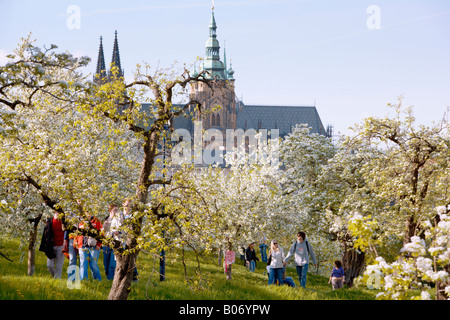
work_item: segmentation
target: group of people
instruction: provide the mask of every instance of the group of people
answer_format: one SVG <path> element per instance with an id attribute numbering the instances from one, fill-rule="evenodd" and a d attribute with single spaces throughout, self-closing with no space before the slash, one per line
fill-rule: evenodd
<path id="1" fill-rule="evenodd" d="M 113 250 L 110 246 L 104 244 L 96 237 L 90 236 L 96 234 L 114 240 L 115 243 L 123 243 L 124 235 L 121 229 L 125 219 L 129 217 L 131 204 L 130 199 L 126 198 L 123 203 L 123 212 L 119 212 L 119 205 L 116 203 L 111 203 L 108 208 L 109 214 L 102 223 L 98 218 L 89 213 L 84 213 L 87 218 L 87 224 L 84 220 L 75 227 L 79 232 L 72 234 L 65 229 L 57 211 L 54 212 L 54 216 L 47 219 L 42 238 L 41 244 L 39 250 L 44 252 L 47 257 L 47 268 L 52 277 L 60 279 L 62 275 L 64 260 L 67 256 L 69 263 L 67 272 L 69 278 L 75 280 L 75 273 L 77 270 L 77 262 L 79 259 L 79 276 L 80 280 L 87 279 L 89 275 L 88 271 L 90 268 L 93 279 L 101 281 L 102 277 L 98 264 L 101 248 L 103 252 L 103 263 L 105 275 L 108 280 L 113 280 L 116 267 L 116 259 Z M 135 267 L 133 278 L 136 282 L 138 274 Z M 79 207 L 82 207 L 82 202 L 78 200 Z M 86 232 L 88 229 L 92 233 Z"/>
<path id="2" fill-rule="evenodd" d="M 77 229 L 82 231 L 73 235 L 67 231 L 59 217 L 59 213 L 55 211 L 54 216 L 46 221 L 41 243 L 39 250 L 45 252 L 47 259 L 47 268 L 53 278 L 61 278 L 65 256 L 69 259 L 68 277 L 74 279 L 74 273 L 77 269 L 77 261 L 79 256 L 79 272 L 80 280 L 88 279 L 88 269 L 90 268 L 93 279 L 100 280 L 102 279 L 98 262 L 101 248 L 103 252 L 103 262 L 105 275 L 108 280 L 113 280 L 116 266 L 116 259 L 112 248 L 91 236 L 82 230 L 90 229 L 107 238 L 113 239 L 115 243 L 123 243 L 124 234 L 121 230 L 124 220 L 128 218 L 130 213 L 130 200 L 126 198 L 123 204 L 123 212 L 119 212 L 119 204 L 111 203 L 108 208 L 109 214 L 103 222 L 87 212 L 88 225 L 83 221 L 78 224 Z M 259 246 L 262 261 L 267 263 L 268 277 L 268 284 L 287 284 L 295 287 L 294 281 L 290 277 L 286 277 L 286 266 L 289 259 L 294 257 L 298 279 L 301 287 L 305 288 L 310 257 L 315 267 L 317 263 L 314 251 L 306 236 L 305 232 L 301 231 L 297 233 L 297 238 L 292 244 L 286 256 L 276 239 L 271 241 L 268 256 L 265 241 Z M 336 261 L 329 280 L 333 289 L 343 288 L 344 272 L 340 261 Z M 259 261 L 254 247 L 255 242 L 251 242 L 241 258 L 245 259 L 245 265 L 251 272 L 255 271 L 257 261 Z M 136 267 L 132 278 L 136 281 L 138 275 Z M 81 200 L 78 205 L 82 206 Z"/>
<path id="3" fill-rule="evenodd" d="M 301 231 L 297 233 L 297 238 L 292 244 L 286 256 L 276 239 L 271 241 L 268 256 L 267 253 L 267 246 L 264 241 L 260 244 L 261 260 L 267 263 L 268 277 L 268 285 L 277 284 L 279 285 L 286 284 L 290 286 L 296 286 L 291 278 L 286 276 L 286 267 L 288 260 L 294 257 L 298 279 L 301 287 L 305 288 L 307 279 L 308 266 L 311 258 L 315 267 L 317 267 L 316 257 L 313 249 L 307 238 L 305 232 Z M 340 261 L 336 261 L 328 282 L 332 284 L 332 290 L 342 288 L 344 280 L 344 271 Z M 254 247 L 256 242 L 251 242 L 245 251 L 245 264 L 251 272 L 254 272 L 256 265 L 256 261 L 259 261 Z"/>

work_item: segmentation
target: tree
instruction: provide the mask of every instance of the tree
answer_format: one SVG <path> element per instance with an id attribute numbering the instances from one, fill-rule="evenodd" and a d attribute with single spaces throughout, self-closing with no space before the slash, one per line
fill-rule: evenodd
<path id="1" fill-rule="evenodd" d="M 438 300 L 445 300 L 449 298 L 450 294 L 450 219 L 449 215 L 450 207 L 442 206 L 436 207 L 436 213 L 434 219 L 423 221 L 421 226 L 424 230 L 426 234 L 426 241 L 417 236 L 413 236 L 410 243 L 405 244 L 401 251 L 400 259 L 392 263 L 387 263 L 383 257 L 378 257 L 373 265 L 369 265 L 366 270 L 363 277 L 360 281 L 365 282 L 370 286 L 375 286 L 382 290 L 377 296 L 377 299 L 394 299 L 398 300 L 411 299 L 432 299 L 429 292 L 431 283 L 435 285 L 435 298 Z"/>
<path id="2" fill-rule="evenodd" d="M 336 238 L 336 232 L 332 230 L 333 221 L 327 214 L 330 209 L 334 210 L 335 201 L 341 201 L 340 186 L 341 181 L 332 180 L 335 176 L 331 172 L 324 173 L 328 165 L 334 159 L 338 150 L 327 137 L 317 134 L 310 133 L 310 129 L 305 125 L 297 125 L 281 144 L 280 152 L 285 170 L 281 172 L 285 180 L 283 184 L 283 206 L 295 219 L 296 233 L 302 229 L 307 233 L 309 241 L 313 243 L 319 264 L 318 269 L 322 263 L 326 266 L 326 271 L 328 275 L 328 269 L 342 252 L 346 248 L 334 240 L 343 240 L 343 238 Z"/>
<path id="3" fill-rule="evenodd" d="M 450 196 L 448 184 L 449 180 L 450 159 L 448 134 L 449 125 L 445 120 L 431 128 L 421 125 L 416 128 L 412 108 L 402 108 L 401 99 L 394 108 L 396 117 L 383 119 L 373 118 L 366 118 L 363 124 L 355 126 L 355 136 L 347 142 L 352 148 L 357 149 L 364 145 L 369 145 L 379 149 L 379 155 L 364 166 L 364 175 L 370 189 L 376 195 L 377 201 L 391 204 L 385 209 L 387 220 L 380 215 L 384 225 L 388 224 L 391 233 L 403 233 L 403 244 L 409 243 L 412 237 L 423 233 L 420 222 L 427 218 L 432 209 L 442 203 L 450 203 Z"/>
<path id="4" fill-rule="evenodd" d="M 88 58 L 77 59 L 68 53 L 57 53 L 54 45 L 44 51 L 33 45 L 29 39 L 24 39 L 14 55 L 10 55 L 8 64 L 0 69 L 1 134 L 3 151 L 0 159 L 2 163 L 2 179 L 8 186 L 8 193 L 21 182 L 30 185 L 48 207 L 59 212 L 65 226 L 70 232 L 82 221 L 87 219 L 86 212 L 103 213 L 109 202 L 123 198 L 133 193 L 132 216 L 123 228 L 127 233 L 126 246 L 117 248 L 118 266 L 109 299 L 127 299 L 132 276 L 128 271 L 133 269 L 142 239 L 140 235 L 145 215 L 156 218 L 161 214 L 155 207 L 148 211 L 146 206 L 150 186 L 169 182 L 156 177 L 158 169 L 156 162 L 164 125 L 185 112 L 192 104 L 201 112 L 201 106 L 194 101 L 190 101 L 180 108 L 173 106 L 172 101 L 173 97 L 183 91 L 192 80 L 209 82 L 214 80 L 205 80 L 203 72 L 192 78 L 185 67 L 178 78 L 172 69 L 170 74 L 158 68 L 152 76 L 137 72 L 135 81 L 127 85 L 116 76 L 108 82 L 98 85 L 86 80 L 78 69 L 88 63 Z M 140 104 L 149 100 L 154 109 L 147 112 L 143 111 Z M 101 234 L 91 230 L 85 230 L 85 234 L 104 240 Z M 84 207 L 80 209 L 76 199 L 83 199 Z M 141 154 L 135 151 L 142 145 Z"/>
<path id="5" fill-rule="evenodd" d="M 63 214 L 63 207 L 57 204 L 62 202 L 67 181 L 73 181 L 80 177 L 71 170 L 82 157 L 85 162 L 87 158 L 82 145 L 77 148 L 70 144 L 74 134 L 83 134 L 74 124 L 79 116 L 73 108 L 74 102 L 83 92 L 83 76 L 77 70 L 89 63 L 87 58 L 75 58 L 68 53 L 57 53 L 55 45 L 43 50 L 33 45 L 29 37 L 23 40 L 14 53 L 8 56 L 9 62 L 0 68 L 0 135 L 2 151 L 0 155 L 2 189 L 10 197 L 7 202 L 11 208 L 7 221 L 15 222 L 5 226 L 20 225 L 18 229 L 29 235 L 29 267 L 28 274 L 34 274 L 34 251 L 38 225 L 44 213 L 42 202 L 50 208 Z"/>
<path id="6" fill-rule="evenodd" d="M 121 123 L 125 125 L 142 146 L 140 168 L 138 174 L 134 176 L 134 194 L 131 198 L 131 218 L 127 220 L 124 229 L 126 233 L 125 247 L 116 245 L 115 249 L 117 262 L 115 275 L 108 299 L 126 299 L 129 293 L 136 259 L 140 249 L 147 242 L 157 238 L 158 232 L 145 233 L 149 238 L 145 237 L 142 233 L 145 221 L 147 230 L 155 230 L 152 226 L 166 216 L 161 210 L 161 201 L 153 201 L 149 203 L 150 186 L 169 184 L 170 180 L 161 179 L 161 167 L 157 165 L 157 160 L 160 155 L 161 143 L 164 134 L 167 134 L 164 126 L 169 125 L 172 131 L 175 117 L 184 115 L 190 107 L 201 113 L 202 109 L 200 102 L 188 98 L 181 108 L 173 104 L 174 97 L 187 94 L 188 85 L 194 81 L 203 82 L 209 85 L 215 80 L 206 80 L 205 71 L 191 77 L 189 70 L 185 67 L 180 71 L 172 68 L 168 70 L 157 69 L 154 73 L 150 75 L 150 68 L 147 64 L 144 71 L 139 67 L 136 73 L 134 81 L 128 84 L 117 78 L 98 87 L 95 95 L 91 95 L 91 99 L 84 101 L 82 107 L 84 112 L 88 113 L 95 119 L 102 119 L 106 122 Z M 141 107 L 144 101 L 150 102 L 151 109 L 144 112 Z"/>
<path id="7" fill-rule="evenodd" d="M 349 229 L 349 223 L 356 213 L 367 215 L 366 206 L 361 203 L 360 196 L 364 197 L 366 193 L 364 190 L 365 183 L 360 174 L 360 166 L 365 160 L 366 154 L 358 152 L 357 153 L 349 152 L 344 145 L 340 145 L 337 149 L 337 151 L 333 158 L 329 160 L 327 164 L 323 166 L 317 182 L 321 188 L 319 192 L 325 200 L 322 206 L 324 211 L 322 216 L 324 231 L 329 239 L 340 242 L 342 249 L 342 261 L 346 274 L 345 282 L 348 286 L 352 286 L 354 278 L 359 275 L 365 260 L 365 255 L 358 243 L 355 243 L 355 239 Z"/>
<path id="8" fill-rule="evenodd" d="M 279 168 L 274 150 L 277 143 L 263 144 L 260 133 L 257 137 L 259 147 L 251 152 L 247 152 L 244 145 L 227 152 L 225 156 L 225 166 L 213 165 L 205 167 L 186 166 L 178 171 L 174 176 L 173 182 L 165 192 L 168 200 L 165 204 L 165 209 L 172 222 L 176 225 L 177 235 L 176 239 L 180 242 L 180 246 L 187 245 L 199 252 L 206 250 L 237 251 L 241 245 L 266 237 L 277 237 L 280 241 L 285 239 L 286 235 L 291 233 L 292 222 L 290 217 L 278 207 L 280 200 Z M 231 264 L 225 264 L 224 268 L 227 273 L 227 279 L 231 279 Z"/>
<path id="9" fill-rule="evenodd" d="M 445 135 L 447 124 L 442 123 L 432 128 L 421 126 L 416 130 L 411 109 L 404 110 L 400 104 L 395 106 L 396 118 L 388 118 L 384 119 L 370 118 L 365 119 L 362 125 L 356 127 L 354 136 L 346 138 L 340 149 L 326 167 L 322 176 L 327 185 L 323 184 L 323 190 L 328 190 L 330 221 L 334 221 L 334 230 L 340 238 L 345 240 L 344 245 L 356 250 L 347 251 L 343 259 L 344 265 L 349 266 L 349 261 L 355 262 L 355 268 L 351 268 L 347 274 L 352 279 L 356 278 L 363 267 L 364 256 L 370 252 L 373 258 L 382 254 L 386 257 L 395 258 L 401 241 L 406 245 L 412 236 L 425 237 L 420 222 L 428 218 L 432 208 L 441 202 L 448 203 L 448 173 L 449 167 L 448 140 Z M 402 119 L 403 111 L 407 116 Z"/>

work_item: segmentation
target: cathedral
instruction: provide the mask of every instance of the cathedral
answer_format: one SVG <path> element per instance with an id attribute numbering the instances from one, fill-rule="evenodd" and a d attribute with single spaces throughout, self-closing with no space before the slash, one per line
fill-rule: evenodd
<path id="1" fill-rule="evenodd" d="M 288 134 L 296 124 L 307 124 L 311 129 L 311 133 L 315 133 L 330 137 L 332 136 L 330 125 L 325 129 L 315 106 L 289 106 L 267 105 L 247 105 L 236 97 L 234 71 L 231 64 L 227 67 L 226 51 L 223 49 L 223 62 L 220 57 L 220 46 L 217 37 L 217 28 L 213 7 L 209 25 L 209 36 L 206 42 L 205 56 L 201 64 L 199 72 L 206 71 L 205 76 L 216 80 L 211 87 L 201 82 L 191 83 L 190 97 L 200 102 L 206 112 L 202 116 L 186 117 L 179 117 L 174 120 L 174 129 L 186 129 L 193 133 L 194 125 L 192 120 L 202 120 L 202 129 L 207 130 L 213 128 L 224 132 L 228 129 L 241 129 L 245 131 L 251 129 L 258 130 L 265 129 L 269 130 L 277 129 L 281 138 Z M 98 82 L 111 77 L 111 70 L 107 72 L 103 50 L 102 36 L 100 39 L 100 44 L 94 81 Z M 124 72 L 121 66 L 117 34 L 116 30 L 115 35 L 111 64 L 118 68 L 119 76 L 123 76 Z M 144 110 L 150 108 L 150 104 L 141 104 Z M 194 76 L 198 72 L 194 70 Z"/>

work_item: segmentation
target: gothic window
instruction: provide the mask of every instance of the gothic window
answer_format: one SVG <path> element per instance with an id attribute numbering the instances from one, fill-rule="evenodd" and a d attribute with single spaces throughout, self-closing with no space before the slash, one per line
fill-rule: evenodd
<path id="1" fill-rule="evenodd" d="M 220 116 L 218 113 L 216 116 L 216 126 L 220 126 Z"/>

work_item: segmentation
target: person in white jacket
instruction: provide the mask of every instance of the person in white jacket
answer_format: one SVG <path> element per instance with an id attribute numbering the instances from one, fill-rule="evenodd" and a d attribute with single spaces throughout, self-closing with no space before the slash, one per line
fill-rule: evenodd
<path id="1" fill-rule="evenodd" d="M 122 214 L 118 212 L 119 206 L 115 203 L 111 203 L 108 208 L 109 211 L 109 215 L 106 219 L 103 224 L 103 230 L 107 238 L 112 238 L 116 241 L 121 241 L 121 233 L 120 228 L 122 224 L 123 220 Z M 103 259 L 105 274 L 108 280 L 113 280 L 115 272 L 116 264 L 113 248 L 103 244 Z"/>
<path id="2" fill-rule="evenodd" d="M 284 261 L 286 262 L 290 257 L 294 256 L 296 265 L 297 273 L 301 287 L 305 288 L 306 284 L 307 273 L 309 262 L 311 257 L 314 265 L 317 266 L 317 263 L 313 248 L 308 241 L 306 235 L 303 231 L 299 231 L 297 235 L 297 239 L 292 245 Z"/>
<path id="3" fill-rule="evenodd" d="M 269 285 L 274 284 L 277 280 L 279 285 L 283 285 L 283 280 L 282 276 L 283 274 L 283 269 L 286 264 L 284 261 L 285 257 L 283 250 L 279 246 L 277 240 L 272 240 L 268 260 L 270 261 L 269 268 L 270 266 L 269 275 Z"/>

